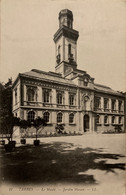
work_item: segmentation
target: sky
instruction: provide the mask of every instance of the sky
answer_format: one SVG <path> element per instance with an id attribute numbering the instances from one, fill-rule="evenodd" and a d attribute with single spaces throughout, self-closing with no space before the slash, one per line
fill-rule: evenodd
<path id="1" fill-rule="evenodd" d="M 13 81 L 14 81 L 19 73 L 27 72 L 34 68 L 45 71 L 55 71 L 55 45 L 53 40 L 53 36 L 59 27 L 58 14 L 63 9 L 70 9 L 73 13 L 74 20 L 73 23 L 73 28 L 79 31 L 79 37 L 77 45 L 77 68 L 84 70 L 94 78 L 95 78 L 95 83 L 106 85 L 117 91 L 126 91 L 126 0 L 51 0 L 1 0 L 1 30 L 0 75 L 0 82 L 7 82 L 8 78 L 12 77 Z"/>

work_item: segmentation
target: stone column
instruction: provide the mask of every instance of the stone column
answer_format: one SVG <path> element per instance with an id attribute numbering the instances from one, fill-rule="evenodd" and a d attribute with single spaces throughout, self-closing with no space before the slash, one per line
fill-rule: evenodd
<path id="1" fill-rule="evenodd" d="M 111 106 L 112 102 L 111 104 L 111 98 L 109 98 L 109 109 L 111 113 Z"/>
<path id="2" fill-rule="evenodd" d="M 42 88 L 43 87 L 39 86 L 37 88 L 37 102 L 39 102 L 39 105 L 42 106 L 42 94 L 43 96 L 42 92 Z"/>
<path id="3" fill-rule="evenodd" d="M 115 107 L 115 108 L 118 113 L 118 108 L 119 102 L 116 98 Z"/>
<path id="4" fill-rule="evenodd" d="M 69 103 L 69 95 L 68 91 L 65 91 L 64 93 L 65 103 L 64 101 L 65 105 L 67 105 L 68 107 Z"/>
<path id="5" fill-rule="evenodd" d="M 52 105 L 53 103 L 55 108 L 56 106 L 56 102 L 57 104 L 56 99 L 56 89 L 52 89 Z"/>

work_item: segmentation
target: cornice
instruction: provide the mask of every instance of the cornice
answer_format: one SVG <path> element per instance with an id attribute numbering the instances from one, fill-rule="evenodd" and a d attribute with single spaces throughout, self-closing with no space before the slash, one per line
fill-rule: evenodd
<path id="1" fill-rule="evenodd" d="M 79 36 L 79 32 L 73 29 L 71 29 L 63 25 L 62 27 L 58 29 L 58 30 L 54 35 L 54 42 L 56 43 L 57 40 L 62 36 L 64 36 L 74 40 L 77 41 L 77 40 Z"/>

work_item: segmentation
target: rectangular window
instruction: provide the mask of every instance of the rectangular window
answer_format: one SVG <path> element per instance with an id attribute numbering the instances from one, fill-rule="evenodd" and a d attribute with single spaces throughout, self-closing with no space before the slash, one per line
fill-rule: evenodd
<path id="1" fill-rule="evenodd" d="M 108 116 L 104 116 L 104 124 L 108 124 Z"/>
<path id="2" fill-rule="evenodd" d="M 101 98 L 99 97 L 95 97 L 95 108 L 101 108 Z"/>
<path id="3" fill-rule="evenodd" d="M 108 109 L 109 107 L 109 102 L 108 98 L 104 98 L 104 109 Z"/>
<path id="4" fill-rule="evenodd" d="M 112 116 L 112 124 L 115 124 L 115 116 Z"/>
<path id="5" fill-rule="evenodd" d="M 116 100 L 112 100 L 111 108 L 113 112 L 115 109 L 115 104 Z"/>
<path id="6" fill-rule="evenodd" d="M 98 114 L 96 117 L 96 124 L 100 124 L 100 116 Z"/>
<path id="7" fill-rule="evenodd" d="M 15 90 L 15 104 L 17 104 L 17 87 Z"/>
<path id="8" fill-rule="evenodd" d="M 122 117 L 120 115 L 119 120 L 119 124 L 122 124 Z"/>
<path id="9" fill-rule="evenodd" d="M 69 105 L 72 106 L 74 105 L 74 94 L 70 94 L 69 97 Z"/>
<path id="10" fill-rule="evenodd" d="M 118 106 L 118 110 L 119 112 L 122 111 L 122 101 L 119 101 Z"/>
<path id="11" fill-rule="evenodd" d="M 43 93 L 43 99 L 44 103 L 49 103 L 49 91 L 48 90 L 44 90 Z"/>
<path id="12" fill-rule="evenodd" d="M 61 91 L 57 92 L 57 104 L 62 105 L 64 102 L 64 98 L 63 100 L 64 95 L 63 97 L 63 92 L 59 92 Z"/>

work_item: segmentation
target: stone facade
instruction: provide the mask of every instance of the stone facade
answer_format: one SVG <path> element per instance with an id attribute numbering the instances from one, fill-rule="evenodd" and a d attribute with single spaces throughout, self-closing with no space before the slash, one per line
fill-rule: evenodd
<path id="1" fill-rule="evenodd" d="M 43 117 L 46 119 L 48 125 L 44 128 L 43 133 L 51 132 L 55 132 L 55 127 L 58 122 L 64 124 L 65 130 L 67 132 L 76 132 L 82 134 L 85 132 L 102 132 L 112 130 L 114 131 L 115 125 L 119 125 L 124 132 L 124 94 L 117 92 L 106 86 L 100 85 L 95 83 L 93 78 L 85 71 L 77 69 L 77 40 L 79 36 L 79 32 L 73 29 L 73 15 L 70 10 L 64 9 L 59 14 L 59 27 L 58 31 L 54 34 L 54 40 L 56 47 L 56 59 L 55 72 L 46 72 L 34 69 L 28 72 L 19 75 L 13 84 L 13 111 L 14 115 L 23 119 L 27 119 L 32 120 L 38 116 Z"/>

